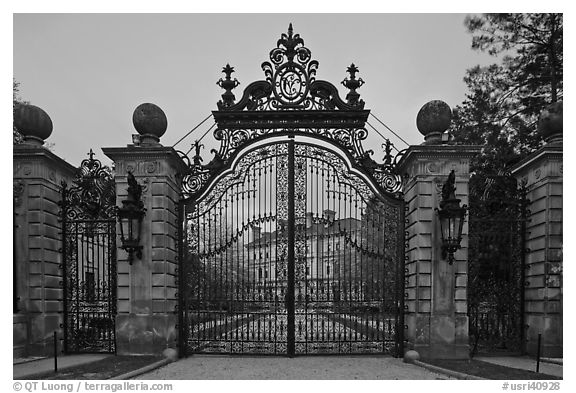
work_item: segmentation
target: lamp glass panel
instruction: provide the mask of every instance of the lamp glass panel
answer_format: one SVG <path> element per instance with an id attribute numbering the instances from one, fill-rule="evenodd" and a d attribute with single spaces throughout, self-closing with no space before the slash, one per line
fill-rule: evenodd
<path id="1" fill-rule="evenodd" d="M 121 237 L 123 241 L 127 239 L 129 235 L 129 222 L 130 220 L 126 217 L 121 217 L 120 221 L 121 233 Z"/>

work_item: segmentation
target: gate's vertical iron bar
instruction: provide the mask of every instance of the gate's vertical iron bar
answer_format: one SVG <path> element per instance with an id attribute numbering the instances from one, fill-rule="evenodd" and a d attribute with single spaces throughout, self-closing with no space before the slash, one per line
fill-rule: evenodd
<path id="1" fill-rule="evenodd" d="M 116 248 L 116 220 L 112 219 L 109 224 L 110 231 L 108 241 L 109 248 L 108 249 L 108 263 L 109 285 L 110 285 L 108 293 L 109 301 L 109 308 L 113 322 L 111 327 L 112 331 L 111 352 L 116 353 L 117 347 L 115 325 L 115 317 L 117 313 L 117 291 Z"/>
<path id="2" fill-rule="evenodd" d="M 197 311 L 193 313 L 196 318 L 197 323 L 196 332 L 197 337 L 196 342 L 196 348 L 200 348 L 201 341 L 206 340 L 206 334 L 207 326 L 209 322 L 208 314 L 209 307 L 207 306 L 210 299 L 209 295 L 210 287 L 209 283 L 210 279 L 209 272 L 207 274 L 208 262 L 208 252 L 206 242 L 206 225 L 210 226 L 210 221 L 209 212 L 202 212 L 202 230 L 200 230 L 200 214 L 197 214 L 197 222 L 198 228 L 196 246 L 194 251 L 202 256 L 198 257 L 201 266 L 202 274 L 202 285 L 198 285 L 197 291 L 198 295 L 197 302 L 198 306 Z M 199 206 L 193 206 L 199 209 Z"/>
<path id="3" fill-rule="evenodd" d="M 361 226 L 359 229 L 358 210 L 358 196 L 355 189 L 351 187 L 351 196 L 353 192 L 354 200 L 354 218 L 355 234 L 354 267 L 354 271 L 353 282 L 350 283 L 354 288 L 354 292 L 353 303 L 359 304 L 360 299 L 358 289 L 358 266 L 359 264 L 358 257 L 362 255 L 360 250 L 362 245 L 361 236 Z M 354 341 L 356 345 L 358 338 L 358 310 L 354 314 Z M 360 244 L 358 244 L 358 236 L 360 233 Z M 350 310 L 353 310 L 352 306 Z M 361 264 L 361 258 L 360 261 Z"/>
<path id="4" fill-rule="evenodd" d="M 68 354 L 68 308 L 67 295 L 68 291 L 67 278 L 67 228 L 66 211 L 67 207 L 66 203 L 67 187 L 66 183 L 62 182 L 61 218 L 62 234 L 62 278 L 62 285 L 63 293 L 62 297 L 63 301 L 63 313 L 62 322 L 64 345 L 64 352 Z"/>
<path id="5" fill-rule="evenodd" d="M 186 224 L 184 212 L 184 201 L 179 199 L 177 207 L 178 222 L 177 231 L 177 236 L 178 246 L 177 250 L 178 254 L 177 267 L 177 276 L 178 284 L 177 288 L 178 294 L 178 302 L 177 306 L 178 316 L 178 352 L 180 358 L 185 357 L 187 349 L 185 345 L 185 328 L 189 325 L 184 323 L 184 314 L 185 310 L 184 301 L 184 292 L 185 288 L 184 281 L 184 232 L 183 228 Z"/>
<path id="6" fill-rule="evenodd" d="M 322 225 L 322 247 L 326 246 L 326 256 L 322 258 L 322 274 L 321 281 L 317 280 L 315 292 L 316 301 L 320 304 L 319 310 L 325 310 L 324 285 L 328 281 L 329 277 L 330 249 L 330 239 L 329 232 L 330 228 L 327 224 L 329 217 L 327 213 Z M 325 210 L 324 201 L 327 196 L 324 180 L 325 172 L 325 162 L 322 160 L 321 179 L 320 183 L 321 185 L 321 209 L 323 213 Z M 322 318 L 322 333 L 321 340 L 325 341 L 325 326 L 326 320 L 323 314 L 319 316 Z"/>
<path id="7" fill-rule="evenodd" d="M 225 309 L 223 314 L 224 322 L 225 340 L 229 342 L 229 338 L 228 334 L 229 330 L 228 323 L 228 317 L 230 310 L 231 303 L 230 301 L 229 280 L 228 273 L 231 265 L 229 260 L 228 253 L 229 246 L 228 239 L 228 197 L 230 189 L 227 189 L 223 197 L 224 201 L 224 208 L 223 212 L 224 218 L 224 237 L 223 241 L 225 249 L 224 257 L 225 263 L 225 274 L 224 295 Z M 231 351 L 231 345 L 230 347 L 230 353 Z"/>
<path id="8" fill-rule="evenodd" d="M 288 143 L 288 229 L 288 277 L 286 298 L 287 318 L 287 353 L 289 357 L 294 357 L 295 353 L 295 313 L 294 304 L 295 256 L 295 203 L 294 199 L 295 193 L 295 142 L 292 136 Z"/>
<path id="9" fill-rule="evenodd" d="M 320 190 L 321 183 L 317 180 L 320 178 L 318 169 L 320 165 L 319 160 L 310 157 L 310 164 L 311 168 L 310 175 L 312 179 L 312 182 L 316 183 L 316 250 L 316 271 L 314 276 L 311 276 L 310 284 L 315 293 L 311 297 L 317 296 L 317 292 L 318 288 L 317 284 L 319 279 L 324 277 L 324 266 L 323 262 L 324 258 L 324 240 L 320 233 L 321 221 L 323 213 L 320 208 L 320 199 L 322 194 Z M 314 326 L 316 329 L 316 339 L 314 339 L 314 330 L 310 331 L 311 338 L 310 342 L 318 341 L 320 330 L 320 314 L 319 316 L 317 307 L 312 313 L 312 320 L 316 319 Z M 316 167 L 316 176 L 314 176 L 314 167 Z M 309 295 L 307 291 L 305 295 Z"/>
<path id="10" fill-rule="evenodd" d="M 275 194 L 276 227 L 275 234 L 275 239 L 274 262 L 273 266 L 274 272 L 274 285 L 273 289 L 274 311 L 274 353 L 277 354 L 278 346 L 277 342 L 278 340 L 278 306 L 279 277 L 280 273 L 279 268 L 279 264 L 280 256 L 278 252 L 278 234 L 281 228 L 280 219 L 280 215 L 278 209 L 278 191 L 279 181 L 278 177 L 279 165 L 279 155 L 276 155 L 276 161 L 274 177 L 276 181 Z M 278 148 L 276 148 L 277 152 L 278 153 Z"/>
<path id="11" fill-rule="evenodd" d="M 262 194 L 267 191 L 262 187 L 262 161 L 258 161 L 258 227 L 260 228 L 258 232 L 258 272 L 259 272 L 258 276 L 257 287 L 258 291 L 255 300 L 255 306 L 260 311 L 262 306 L 261 295 L 262 297 L 262 292 L 263 268 L 263 256 L 262 243 L 263 224 L 262 217 Z M 261 342 L 261 315 L 258 315 L 257 320 L 257 330 L 256 341 Z M 256 346 L 259 347 L 260 343 Z"/>
<path id="12" fill-rule="evenodd" d="M 81 310 L 80 305 L 80 300 L 81 294 L 80 287 L 79 266 L 79 262 L 78 257 L 84 253 L 84 246 L 83 237 L 81 233 L 79 233 L 79 227 L 81 224 L 80 222 L 76 222 L 75 228 L 76 250 L 77 248 L 76 256 L 76 260 L 73 262 L 75 267 L 75 289 L 76 311 L 74 312 L 76 320 L 76 325 L 74 341 L 75 350 L 79 350 L 78 343 L 78 333 L 80 330 L 80 316 L 83 314 L 78 310 Z M 80 235 L 80 241 L 77 239 Z M 80 249 L 78 252 L 78 247 Z"/>
<path id="13" fill-rule="evenodd" d="M 223 195 L 219 201 L 218 201 L 216 213 L 218 214 L 218 221 L 214 223 L 217 227 L 215 242 L 217 238 L 217 247 L 215 243 L 215 251 L 217 252 L 217 256 L 219 260 L 219 269 L 216 270 L 219 277 L 219 283 L 217 297 L 217 321 L 216 319 L 217 327 L 216 331 L 218 341 L 222 340 L 223 328 L 222 319 L 224 308 L 223 302 L 224 302 L 223 294 L 225 282 L 224 281 L 224 276 L 225 262 L 223 261 L 222 244 L 222 214 L 223 209 L 222 204 Z M 226 339 L 225 334 L 224 336 L 224 342 Z"/>
<path id="14" fill-rule="evenodd" d="M 236 217 L 236 225 L 232 227 L 235 228 L 236 255 L 236 267 L 235 290 L 236 294 L 235 297 L 234 310 L 234 314 L 236 331 L 236 341 L 238 341 L 239 326 L 239 322 L 240 316 L 237 314 L 242 310 L 238 307 L 242 304 L 239 298 L 240 293 L 239 289 L 239 285 L 240 275 L 243 273 L 240 269 L 240 247 L 243 247 L 243 243 L 240 237 L 241 225 L 244 223 L 239 223 L 239 184 L 235 183 L 236 191 L 233 197 L 233 199 L 235 194 L 236 201 L 235 205 L 236 209 L 234 215 L 234 207 L 232 208 L 233 218 Z"/>
<path id="15" fill-rule="evenodd" d="M 261 305 L 264 309 L 265 314 L 265 318 L 263 320 L 263 326 L 262 331 L 263 337 L 263 341 L 267 343 L 267 322 L 269 317 L 266 309 L 267 303 L 267 278 L 268 266 L 267 255 L 268 239 L 263 239 L 265 240 L 264 245 L 262 264 L 263 268 L 263 287 L 261 297 Z M 267 232 L 267 216 L 268 218 L 267 209 L 268 188 L 267 177 L 267 158 L 264 158 L 263 162 L 264 170 L 264 174 L 263 178 L 264 184 L 263 188 L 264 192 L 264 212 L 261 232 L 261 236 Z"/>
<path id="16" fill-rule="evenodd" d="M 406 272 L 405 268 L 406 264 L 405 253 L 406 253 L 405 242 L 405 212 L 406 206 L 403 200 L 398 207 L 398 225 L 399 227 L 397 231 L 398 241 L 397 256 L 398 254 L 397 262 L 395 263 L 396 267 L 399 271 L 397 282 L 399 288 L 396 293 L 397 301 L 399 305 L 397 310 L 396 317 L 398 321 L 396 335 L 396 339 L 398 351 L 395 355 L 397 357 L 402 357 L 404 354 L 404 316 L 405 298 L 404 294 L 405 288 Z"/>
<path id="17" fill-rule="evenodd" d="M 242 270 L 244 273 L 242 279 L 242 302 L 244 309 L 242 317 L 246 317 L 246 334 L 250 334 L 250 318 L 249 297 L 248 299 L 250 284 L 250 256 L 252 252 L 249 247 L 250 243 L 250 195 L 252 183 L 250 175 L 250 167 L 247 171 L 246 190 L 246 207 L 242 209 L 242 222 L 246 222 L 245 226 L 246 230 L 244 232 L 245 239 L 243 243 L 246 245 L 245 250 L 241 250 L 246 253 L 246 257 L 242 259 Z M 241 352 L 244 352 L 244 340 L 248 337 L 244 337 L 244 328 L 242 332 Z M 244 193 L 242 193 L 242 198 L 244 198 Z"/>

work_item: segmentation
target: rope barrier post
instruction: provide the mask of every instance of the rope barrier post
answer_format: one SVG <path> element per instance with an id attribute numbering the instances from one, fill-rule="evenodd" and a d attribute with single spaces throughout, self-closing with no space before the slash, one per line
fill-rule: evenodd
<path id="1" fill-rule="evenodd" d="M 537 347 L 538 345 L 537 352 L 537 359 L 536 372 L 539 373 L 540 364 L 541 348 L 541 338 L 542 334 L 538 334 L 538 342 Z"/>
<path id="2" fill-rule="evenodd" d="M 53 335 L 54 347 L 54 372 L 56 373 L 58 372 L 57 355 L 57 333 L 55 330 Z"/>

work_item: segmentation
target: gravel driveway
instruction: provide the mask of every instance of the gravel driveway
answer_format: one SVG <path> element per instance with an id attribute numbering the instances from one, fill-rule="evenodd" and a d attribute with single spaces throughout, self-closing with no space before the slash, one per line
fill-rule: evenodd
<path id="1" fill-rule="evenodd" d="M 446 376 L 435 373 L 414 365 L 403 363 L 401 359 L 383 356 L 341 357 L 299 357 L 295 358 L 275 357 L 235 357 L 196 355 L 178 361 L 139 376 L 135 379 L 154 380 L 231 380 L 235 379 L 268 380 L 301 380 L 305 379 L 332 380 L 340 379 L 349 380 L 374 380 L 383 379 L 388 380 L 399 379 L 412 380 L 435 379 L 450 379 Z"/>

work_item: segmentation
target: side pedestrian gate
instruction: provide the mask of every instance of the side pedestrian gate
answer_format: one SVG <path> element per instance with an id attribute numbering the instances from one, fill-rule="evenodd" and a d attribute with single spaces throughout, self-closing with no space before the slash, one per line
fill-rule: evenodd
<path id="1" fill-rule="evenodd" d="M 100 161 L 94 159 L 90 150 L 90 158 L 82 161 L 73 186 L 69 187 L 63 183 L 61 209 L 63 240 L 62 252 L 63 256 L 64 349 L 66 353 L 115 352 L 116 276 L 116 209 L 115 183 L 109 169 L 101 165 Z"/>
<path id="2" fill-rule="evenodd" d="M 231 79 L 232 67 L 225 66 L 226 78 L 218 83 L 225 91 L 214 115 L 218 127 L 214 135 L 222 144 L 210 163 L 202 166 L 199 142 L 182 184 L 186 197 L 181 204 L 182 234 L 180 248 L 180 347 L 186 353 L 243 353 L 301 355 L 305 354 L 402 353 L 403 265 L 403 201 L 400 194 L 400 177 L 394 173 L 389 142 L 384 164 L 375 163 L 361 145 L 367 134 L 364 125 L 369 113 L 356 90 L 363 82 L 354 76 L 358 70 L 354 65 L 348 68 L 351 77 L 342 83 L 350 89 L 345 103 L 331 83 L 314 79 L 318 62 L 311 60 L 310 52 L 290 27 L 270 54 L 270 61 L 262 65 L 267 80 L 249 84 L 240 101 L 235 104 L 232 90 L 238 82 Z"/>
<path id="3" fill-rule="evenodd" d="M 470 180 L 469 259 L 468 306 L 471 355 L 486 353 L 522 353 L 524 349 L 525 326 L 524 321 L 524 292 L 526 251 L 525 247 L 526 223 L 529 213 L 525 188 L 510 175 L 490 176 L 474 175 Z"/>

